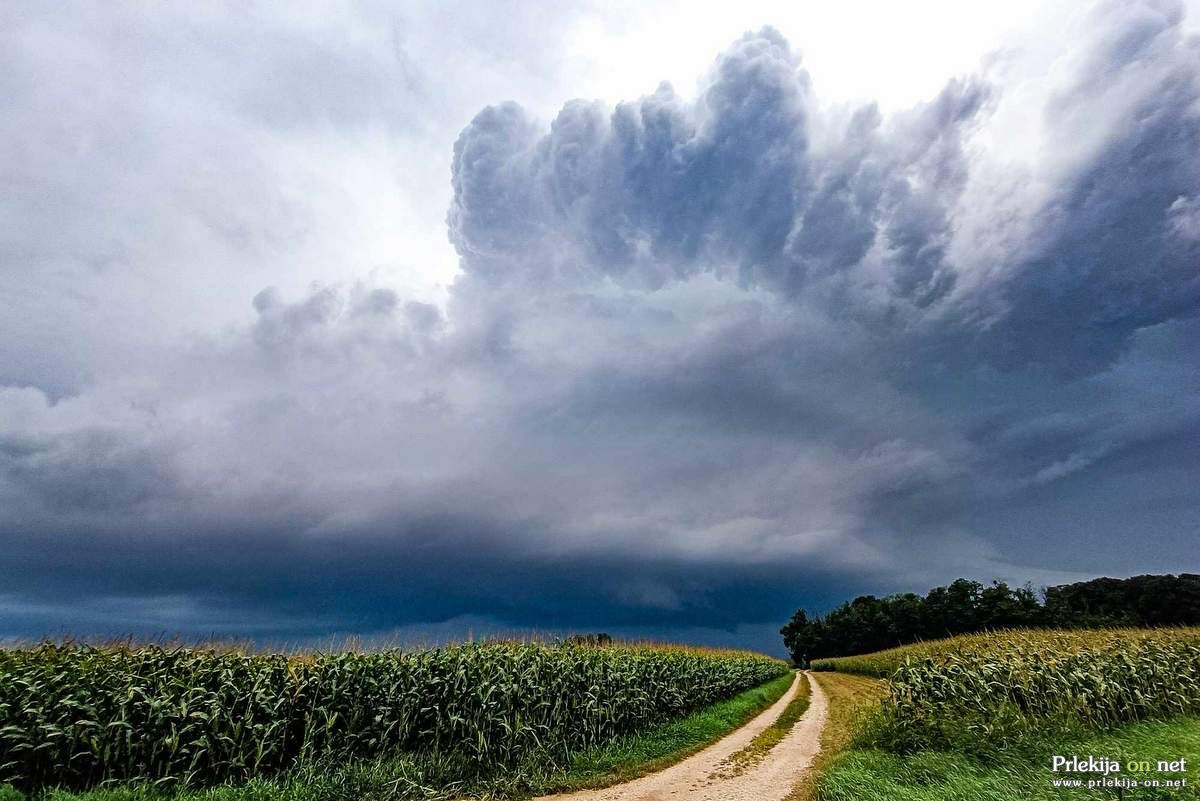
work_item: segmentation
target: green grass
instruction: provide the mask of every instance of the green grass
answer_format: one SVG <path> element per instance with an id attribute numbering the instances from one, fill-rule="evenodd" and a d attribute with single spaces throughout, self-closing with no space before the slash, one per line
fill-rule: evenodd
<path id="1" fill-rule="evenodd" d="M 819 779 L 840 754 L 850 746 L 856 729 L 865 715 L 875 708 L 887 693 L 886 682 L 874 678 L 838 673 L 824 673 L 817 677 L 810 677 L 810 681 L 816 682 L 825 693 L 828 703 L 828 717 L 820 738 L 821 748 L 813 762 L 812 768 L 791 791 L 785 801 L 811 801 L 815 798 Z"/>
<path id="2" fill-rule="evenodd" d="M 888 695 L 855 723 L 849 749 L 832 759 L 816 782 L 818 801 L 1004 801 L 1075 798 L 1200 798 L 1200 628 L 1169 629 L 1027 630 L 971 635 L 819 663 L 829 677 L 850 673 L 887 678 Z M 1119 760 L 1190 761 L 1192 787 L 1087 787 L 1103 775 L 1052 773 L 1051 758 L 1054 754 Z M 1128 773 L 1113 774 L 1123 779 L 1187 780 L 1187 774 Z M 1053 786 L 1053 779 L 1080 780 L 1083 786 Z"/>
<path id="3" fill-rule="evenodd" d="M 788 703 L 781 714 L 753 739 L 747 746 L 730 756 L 725 762 L 729 775 L 739 775 L 762 760 L 768 752 L 787 735 L 809 707 L 811 698 L 811 690 L 808 677 L 800 675 L 800 683 L 796 694 Z"/>
<path id="4" fill-rule="evenodd" d="M 822 778 L 817 797 L 822 801 L 1038 801 L 1045 799 L 1118 798 L 1140 799 L 1200 797 L 1200 717 L 1185 717 L 1172 720 L 1127 724 L 1102 733 L 1080 733 L 1066 740 L 1048 736 L 1039 739 L 1027 738 L 1018 749 L 995 748 L 991 752 L 971 754 L 956 750 L 919 751 L 905 756 L 880 750 L 852 750 L 835 759 Z M 1120 773 L 1126 778 L 1187 778 L 1190 786 L 1184 789 L 1148 788 L 1127 789 L 1120 795 L 1115 789 L 1055 788 L 1050 784 L 1053 778 L 1088 779 L 1095 775 L 1054 773 L 1049 770 L 1053 754 L 1105 756 L 1122 762 L 1127 759 L 1164 760 L 1188 759 L 1189 772 L 1170 774 Z"/>
<path id="5" fill-rule="evenodd" d="M 739 727 L 782 697 L 792 681 L 791 672 L 675 721 L 660 724 L 576 754 L 565 769 L 555 769 L 541 761 L 530 761 L 481 777 L 460 755 L 416 756 L 301 766 L 271 779 L 259 779 L 195 791 L 171 793 L 156 789 L 153 784 L 128 784 L 77 793 L 54 791 L 38 797 L 48 801 L 297 801 L 390 801 L 457 798 L 465 796 L 523 798 L 544 793 L 605 786 L 626 781 L 675 763 Z M 25 796 L 0 786 L 0 801 L 23 801 Z"/>
<path id="6" fill-rule="evenodd" d="M 781 698 L 792 683 L 793 677 L 790 673 L 725 702 L 716 704 L 684 719 L 657 727 L 639 735 L 623 738 L 607 746 L 583 752 L 574 759 L 570 769 L 560 777 L 550 777 L 540 785 L 539 792 L 562 791 L 608 786 L 654 772 L 679 761 L 743 725 Z"/>

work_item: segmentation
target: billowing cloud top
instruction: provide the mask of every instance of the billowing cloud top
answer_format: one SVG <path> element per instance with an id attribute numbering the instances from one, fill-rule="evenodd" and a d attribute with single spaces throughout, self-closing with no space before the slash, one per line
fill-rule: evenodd
<path id="1" fill-rule="evenodd" d="M 321 287 L 298 299 L 269 288 L 253 296 L 254 325 L 205 335 L 62 390 L 51 380 L 0 387 L 0 569 L 8 576 L 0 600 L 12 636 L 63 627 L 313 636 L 440 624 L 667 632 L 756 643 L 795 603 L 824 603 L 862 589 L 918 588 L 959 574 L 1039 581 L 1083 573 L 1194 569 L 1200 459 L 1200 41 L 1185 33 L 1178 3 L 1109 3 L 1080 18 L 1059 52 L 1009 52 L 905 114 L 824 104 L 788 41 L 770 27 L 742 37 L 718 58 L 694 100 L 665 85 L 633 102 L 569 102 L 547 126 L 513 102 L 484 108 L 454 143 L 449 231 L 461 268 L 444 308 L 410 299 L 374 279 Z"/>

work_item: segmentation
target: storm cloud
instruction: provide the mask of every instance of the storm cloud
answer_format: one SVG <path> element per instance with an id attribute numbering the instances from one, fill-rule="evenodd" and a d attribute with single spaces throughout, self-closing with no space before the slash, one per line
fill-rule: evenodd
<path id="1" fill-rule="evenodd" d="M 252 323 L 193 324 L 188 336 L 143 345 L 135 328 L 92 360 L 81 332 L 60 343 L 26 338 L 0 350 L 0 637 L 161 632 L 304 640 L 337 634 L 436 636 L 471 629 L 608 630 L 774 647 L 769 634 L 797 604 L 826 605 L 860 591 L 917 590 L 959 575 L 1039 582 L 1103 573 L 1196 570 L 1200 459 L 1200 45 L 1177 2 L 1107 3 L 1079 16 L 1052 52 L 1006 51 L 907 112 L 824 102 L 799 53 L 772 27 L 744 34 L 719 55 L 694 96 L 665 85 L 622 104 L 572 100 L 548 123 L 512 101 L 481 109 L 452 144 L 446 229 L 460 262 L 444 303 L 417 296 L 375 274 L 300 289 L 259 286 L 240 300 Z M 310 73 L 356 91 L 312 87 L 302 50 L 287 44 L 288 74 L 337 106 L 242 97 L 270 129 L 318 126 L 322 114 L 353 130 L 380 120 L 404 137 L 404 110 L 427 90 L 413 67 L 390 75 L 390 89 L 352 65 Z M 230 205 L 257 261 L 288 251 L 256 238 L 322 225 L 279 200 L 265 225 L 261 207 Z M 4 223 L 6 286 L 33 269 L 19 222 Z M 38 307 L 73 331 L 90 329 L 77 300 L 38 292 Z M 62 259 L 103 258 L 90 222 L 62 243 Z M 38 211 L 26 195 L 8 202 L 10 222 Z M 239 262 L 225 261 L 205 280 L 218 281 Z M 0 301 L 15 316 L 23 301 L 13 294 Z M 84 199 L 114 191 L 84 183 Z"/>

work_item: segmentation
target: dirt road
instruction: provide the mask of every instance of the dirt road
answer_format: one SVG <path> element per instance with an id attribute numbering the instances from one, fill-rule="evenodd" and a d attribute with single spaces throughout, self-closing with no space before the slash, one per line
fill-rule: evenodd
<path id="1" fill-rule="evenodd" d="M 705 749 L 667 769 L 620 785 L 598 790 L 586 790 L 545 797 L 537 801 L 781 801 L 804 774 L 819 749 L 820 734 L 827 716 L 827 698 L 810 673 L 811 698 L 808 710 L 786 736 L 758 762 L 737 775 L 731 775 L 726 760 L 746 746 L 779 716 L 797 691 L 799 676 L 784 697 L 743 727 Z"/>

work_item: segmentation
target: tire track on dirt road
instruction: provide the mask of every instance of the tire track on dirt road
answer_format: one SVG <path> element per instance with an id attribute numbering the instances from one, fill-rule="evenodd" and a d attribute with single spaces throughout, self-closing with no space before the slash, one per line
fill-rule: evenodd
<path id="1" fill-rule="evenodd" d="M 662 771 L 611 787 L 541 797 L 536 801 L 782 801 L 810 767 L 820 748 L 820 736 L 828 714 L 827 698 L 817 682 L 809 676 L 811 695 L 809 708 L 783 739 L 758 762 L 732 777 L 726 769 L 728 759 L 751 743 L 755 737 L 777 719 L 797 693 L 801 679 L 798 673 L 792 685 L 782 698 L 744 726 L 688 758 Z"/>

